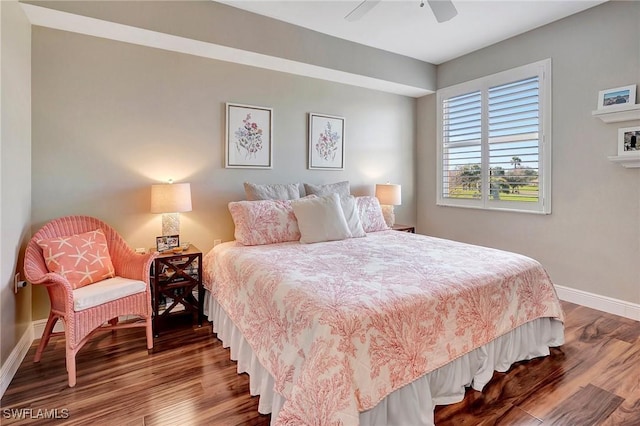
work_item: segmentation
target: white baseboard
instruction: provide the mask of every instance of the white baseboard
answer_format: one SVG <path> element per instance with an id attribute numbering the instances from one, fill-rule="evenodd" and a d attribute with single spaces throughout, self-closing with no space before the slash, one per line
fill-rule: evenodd
<path id="1" fill-rule="evenodd" d="M 0 372 L 0 398 L 2 397 L 9 386 L 20 365 L 24 359 L 33 341 L 33 327 L 28 327 L 25 331 L 15 347 L 14 347 L 6 361 L 2 365 Z"/>
<path id="2" fill-rule="evenodd" d="M 612 314 L 628 318 L 633 320 L 640 321 L 640 304 L 638 304 L 591 293 L 563 286 L 555 285 L 556 290 L 559 298 L 566 301 L 584 306 Z"/>
<path id="3" fill-rule="evenodd" d="M 46 325 L 47 319 L 42 319 L 33 321 L 33 339 L 40 339 L 44 331 Z M 54 327 L 53 332 L 64 332 L 64 323 L 62 320 L 58 320 L 58 321 Z M 120 321 L 125 321 L 137 318 L 136 316 L 132 315 L 127 315 L 121 316 L 119 318 Z"/>
<path id="4" fill-rule="evenodd" d="M 48 319 L 41 319 L 32 322 L 33 328 L 33 339 L 40 339 L 42 336 Z M 64 332 L 64 322 L 59 319 L 54 328 L 53 332 Z"/>

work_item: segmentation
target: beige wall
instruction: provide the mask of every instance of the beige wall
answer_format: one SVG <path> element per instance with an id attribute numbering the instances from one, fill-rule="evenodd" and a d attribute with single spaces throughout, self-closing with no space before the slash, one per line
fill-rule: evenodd
<path id="1" fill-rule="evenodd" d="M 169 179 L 192 183 L 193 212 L 182 214 L 181 236 L 205 251 L 211 249 L 214 238 L 233 239 L 233 225 L 226 206 L 229 201 L 243 199 L 243 182 L 279 183 L 294 182 L 326 183 L 349 180 L 355 194 L 372 194 L 374 184 L 389 181 L 403 185 L 403 205 L 396 209 L 398 222 L 415 223 L 415 99 L 282 73 L 34 26 L 32 47 L 33 99 L 33 230 L 52 218 L 68 214 L 87 214 L 99 217 L 112 224 L 133 247 L 150 247 L 161 230 L 160 216 L 150 213 L 150 184 Z M 274 168 L 270 170 L 225 169 L 223 165 L 224 145 L 224 108 L 227 101 L 272 107 L 274 111 Z M 310 111 L 344 116 L 346 120 L 346 167 L 344 171 L 307 171 L 307 115 Z M 46 292 L 34 292 L 34 319 L 46 317 L 48 308 Z"/>
<path id="2" fill-rule="evenodd" d="M 31 289 L 27 288 L 20 291 L 18 295 L 14 295 L 14 273 L 21 270 L 23 248 L 30 237 L 31 169 L 31 95 L 31 36 L 30 25 L 17 1 L 0 1 L 0 38 L 1 42 L 0 73 L 1 92 L 0 99 L 0 206 L 0 312 L 0 360 L 3 367 L 14 347 L 30 325 L 31 317 Z"/>
<path id="3" fill-rule="evenodd" d="M 591 111 L 596 109 L 598 90 L 632 84 L 640 84 L 640 2 L 610 2 L 438 66 L 438 84 L 440 88 L 546 58 L 552 58 L 553 120 L 552 214 L 548 216 L 475 210 L 436 206 L 436 109 L 435 94 L 419 99 L 417 109 L 417 145 L 419 166 L 417 170 L 418 204 L 418 228 L 423 233 L 510 250 L 534 257 L 545 266 L 556 284 L 634 303 L 640 303 L 640 169 L 625 169 L 607 160 L 607 156 L 617 155 L 617 128 L 640 125 L 640 121 L 611 124 L 592 118 Z"/>

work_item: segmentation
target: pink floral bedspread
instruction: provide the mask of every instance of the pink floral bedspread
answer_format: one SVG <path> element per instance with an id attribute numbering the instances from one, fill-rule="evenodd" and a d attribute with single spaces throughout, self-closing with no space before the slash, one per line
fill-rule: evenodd
<path id="1" fill-rule="evenodd" d="M 369 233 L 365 238 L 305 245 L 295 242 L 248 247 L 235 243 L 225 243 L 214 248 L 204 259 L 205 284 L 251 346 L 259 360 L 275 379 L 275 391 L 287 399 L 275 423 L 281 425 L 323 425 L 358 424 L 359 411 L 370 409 L 391 392 L 435 369 L 529 321 L 542 317 L 564 318 L 549 276 L 538 262 L 522 255 L 425 236 L 394 231 Z"/>

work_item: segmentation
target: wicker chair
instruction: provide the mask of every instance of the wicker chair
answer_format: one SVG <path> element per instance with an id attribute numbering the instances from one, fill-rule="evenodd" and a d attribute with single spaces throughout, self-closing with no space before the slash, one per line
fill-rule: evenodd
<path id="1" fill-rule="evenodd" d="M 34 234 L 26 249 L 24 264 L 25 278 L 32 283 L 46 286 L 51 304 L 51 309 L 45 329 L 34 358 L 34 362 L 39 362 L 51 336 L 64 334 L 66 343 L 66 364 L 69 386 L 74 387 L 76 383 L 76 355 L 93 333 L 99 330 L 111 330 L 119 328 L 146 327 L 147 349 L 153 349 L 151 298 L 149 275 L 150 266 L 156 254 L 136 254 L 114 229 L 96 218 L 84 216 L 68 216 L 52 220 Z M 137 293 L 113 300 L 113 295 L 102 297 L 103 303 L 76 311 L 74 307 L 74 298 L 76 291 L 66 278 L 59 274 L 48 271 L 43 255 L 43 251 L 37 242 L 43 239 L 62 237 L 93 231 L 100 228 L 104 232 L 110 257 L 117 277 L 145 282 L 144 290 L 137 282 Z M 118 316 L 137 315 L 143 321 L 118 323 Z M 51 333 L 58 319 L 63 319 L 65 332 Z M 91 291 L 100 293 L 100 288 L 91 283 Z"/>

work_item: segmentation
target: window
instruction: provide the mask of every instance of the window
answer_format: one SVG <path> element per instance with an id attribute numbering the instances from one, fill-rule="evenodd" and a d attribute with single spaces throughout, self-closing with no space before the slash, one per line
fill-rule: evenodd
<path id="1" fill-rule="evenodd" d="M 549 214 L 551 210 L 550 200 L 551 176 L 551 104 L 550 81 L 551 59 L 538 62 L 440 90 L 437 94 L 438 114 L 438 205 L 531 212 Z"/>

